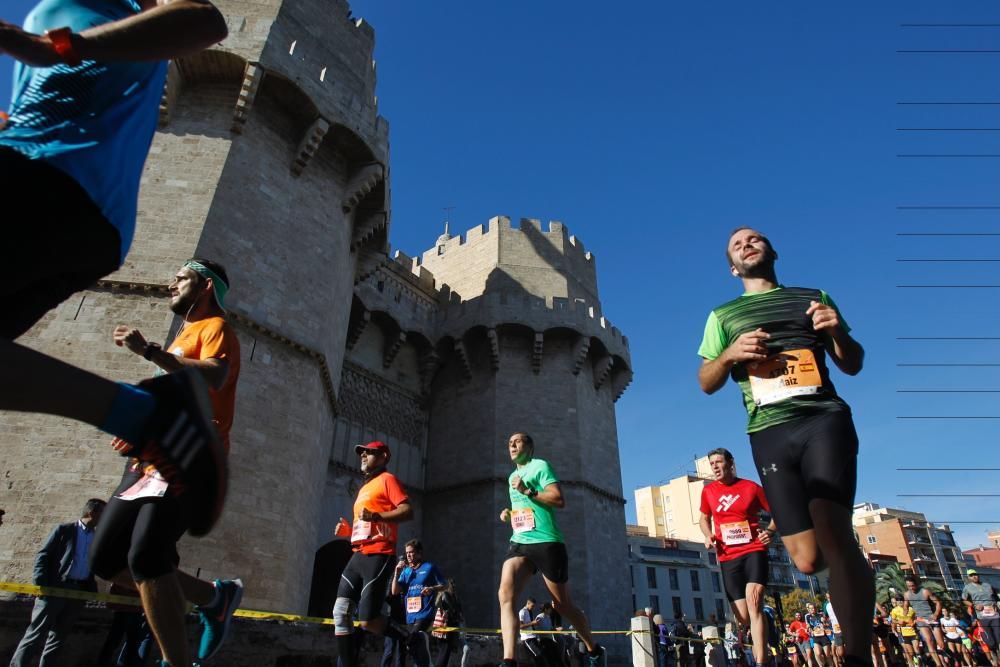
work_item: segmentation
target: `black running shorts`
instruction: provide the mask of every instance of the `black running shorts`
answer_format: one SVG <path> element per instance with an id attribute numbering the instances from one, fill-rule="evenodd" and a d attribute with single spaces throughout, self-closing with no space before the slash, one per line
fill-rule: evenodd
<path id="1" fill-rule="evenodd" d="M 546 579 L 554 583 L 564 583 L 568 581 L 568 555 L 564 542 L 551 542 L 528 544 L 511 542 L 504 560 L 519 557 L 525 558 L 532 564 L 535 573 L 540 571 Z"/>
<path id="2" fill-rule="evenodd" d="M 91 569 L 101 578 L 108 579 L 127 569 L 136 581 L 151 580 L 172 572 L 177 568 L 179 561 L 176 544 L 189 526 L 190 509 L 189 500 L 172 497 L 169 492 L 166 496 L 124 500 L 117 498 L 143 476 L 132 468 L 130 461 L 119 485 L 105 508 L 95 534 L 90 550 Z"/>
<path id="3" fill-rule="evenodd" d="M 791 535 L 811 529 L 813 525 L 808 509 L 809 502 L 814 499 L 830 500 L 850 510 L 854 504 L 857 474 L 858 437 L 849 411 L 837 411 L 808 417 L 781 424 L 750 434 L 751 447 L 755 463 L 778 530 L 782 535 Z"/>
<path id="4" fill-rule="evenodd" d="M 343 570 L 336 597 L 351 599 L 358 607 L 358 617 L 360 621 L 371 621 L 381 616 L 387 593 L 394 572 L 395 556 L 390 554 L 365 554 L 355 551 Z"/>
<path id="5" fill-rule="evenodd" d="M 725 591 L 729 602 L 746 599 L 746 584 L 751 583 L 760 584 L 766 587 L 768 580 L 768 559 L 766 551 L 755 551 L 734 559 L 719 562 Z"/>
<path id="6" fill-rule="evenodd" d="M 4 193 L 3 213 L 0 217 L 0 299 L 5 304 L 0 319 L 0 338 L 14 340 L 23 334 L 47 313 L 78 291 L 90 287 L 98 280 L 118 269 L 121 251 L 119 234 L 76 181 L 64 172 L 42 161 L 29 159 L 11 149 L 0 147 L 0 192 Z"/>

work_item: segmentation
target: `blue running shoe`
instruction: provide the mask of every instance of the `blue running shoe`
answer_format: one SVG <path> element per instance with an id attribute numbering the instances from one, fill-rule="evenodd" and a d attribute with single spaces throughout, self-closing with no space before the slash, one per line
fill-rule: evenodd
<path id="1" fill-rule="evenodd" d="M 198 607 L 203 628 L 198 651 L 198 660 L 203 663 L 216 654 L 226 638 L 234 612 L 238 609 L 244 591 L 243 582 L 239 579 L 232 580 L 216 580 L 215 585 L 220 593 L 220 600 L 215 606 Z"/>
<path id="2" fill-rule="evenodd" d="M 604 647 L 598 645 L 596 653 L 590 654 L 587 655 L 588 667 L 607 667 L 607 660 L 606 651 Z"/>

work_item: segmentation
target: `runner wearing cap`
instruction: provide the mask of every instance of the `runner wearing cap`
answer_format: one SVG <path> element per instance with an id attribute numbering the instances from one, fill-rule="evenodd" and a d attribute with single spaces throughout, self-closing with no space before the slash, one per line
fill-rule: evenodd
<path id="1" fill-rule="evenodd" d="M 998 595 L 996 590 L 988 583 L 981 582 L 978 572 L 974 569 L 969 569 L 966 574 L 969 580 L 963 588 L 961 596 L 970 617 L 978 619 L 985 632 L 987 643 L 990 649 L 990 659 L 995 666 L 997 662 L 998 639 L 1000 641 L 1000 614 L 998 614 Z"/>
<path id="2" fill-rule="evenodd" d="M 762 487 L 751 481 L 737 477 L 733 455 L 727 449 L 717 448 L 708 453 L 708 458 L 715 480 L 702 488 L 699 523 L 707 549 L 716 549 L 725 591 L 737 621 L 743 628 L 749 625 L 752 638 L 752 651 L 757 665 L 764 665 L 767 661 L 768 629 L 763 611 L 768 572 L 767 546 L 772 539 L 774 528 L 773 522 L 764 530 L 760 530 L 760 512 L 770 510 Z"/>
<path id="3" fill-rule="evenodd" d="M 353 525 L 348 527 L 345 519 L 341 518 L 337 534 L 344 536 L 349 534 L 354 552 L 343 571 L 333 610 L 333 616 L 339 657 L 345 667 L 355 667 L 357 660 L 353 623 L 354 613 L 358 614 L 360 628 L 378 636 L 386 634 L 395 639 L 406 640 L 405 636 L 382 615 L 382 607 L 393 575 L 398 523 L 409 520 L 412 516 L 412 510 L 407 494 L 398 479 L 386 470 L 391 453 L 387 445 L 379 440 L 356 447 L 365 481 L 359 492 L 353 508 Z"/>
<path id="4" fill-rule="evenodd" d="M 698 372 L 699 387 L 709 395 L 723 388 L 730 376 L 738 384 L 748 417 L 747 426 L 752 452 L 774 519 L 790 557 L 801 572 L 809 575 L 829 567 L 830 587 L 838 591 L 838 604 L 848 667 L 870 664 L 871 614 L 875 599 L 874 576 L 856 543 L 852 521 L 857 473 L 858 440 L 849 405 L 837 394 L 826 359 L 851 376 L 862 370 L 864 353 L 828 293 L 818 289 L 782 286 L 778 282 L 774 267 L 778 256 L 770 241 L 757 230 L 741 226 L 730 234 L 725 252 L 730 273 L 741 280 L 745 293 L 709 312 L 698 354 L 703 360 Z"/>
<path id="5" fill-rule="evenodd" d="M 606 650 L 594 641 L 587 618 L 572 602 L 568 585 L 568 556 L 563 537 L 557 525 L 554 510 L 566 506 L 558 481 L 548 462 L 534 457 L 534 442 L 527 433 L 517 432 L 510 437 L 507 451 L 516 467 L 509 477 L 510 508 L 504 508 L 499 516 L 501 522 L 512 524 L 513 534 L 503 566 L 498 594 L 503 642 L 503 665 L 516 667 L 517 638 L 520 621 L 514 605 L 533 574 L 541 570 L 544 583 L 550 594 L 555 611 L 571 624 L 587 649 L 588 667 L 603 667 L 606 663 Z"/>
<path id="6" fill-rule="evenodd" d="M 207 515 L 195 511 L 189 499 L 182 494 L 184 482 L 167 482 L 157 461 L 147 460 L 142 452 L 134 453 L 130 443 L 117 438 L 113 447 L 130 455 L 121 482 L 109 502 L 91 548 L 91 566 L 100 577 L 138 588 L 148 622 L 169 664 L 190 665 L 184 619 L 184 600 L 197 604 L 203 628 L 198 654 L 199 661 L 206 661 L 217 653 L 227 633 L 233 614 L 242 599 L 243 585 L 240 579 L 204 581 L 180 571 L 176 544 L 183 534 L 206 521 Z M 160 374 L 185 369 L 199 373 L 208 384 L 214 425 L 227 455 L 235 407 L 235 393 L 240 371 L 240 345 L 235 331 L 225 318 L 224 304 L 230 281 L 223 266 L 207 259 L 192 259 L 185 263 L 170 282 L 169 308 L 184 319 L 182 328 L 166 348 L 147 340 L 139 330 L 122 324 L 113 331 L 113 342 L 153 363 Z"/>

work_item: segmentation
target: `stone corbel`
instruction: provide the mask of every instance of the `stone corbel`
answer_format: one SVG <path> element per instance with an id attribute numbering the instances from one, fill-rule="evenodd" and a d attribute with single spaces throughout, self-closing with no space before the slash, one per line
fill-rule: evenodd
<path id="1" fill-rule="evenodd" d="M 311 125 L 306 132 L 298 147 L 291 169 L 294 176 L 299 176 L 304 170 L 319 147 L 330 126 L 329 122 L 319 116 Z"/>
<path id="2" fill-rule="evenodd" d="M 531 362 L 533 371 L 536 374 L 540 373 L 542 361 L 544 344 L 544 334 L 540 332 L 534 334 L 534 338 L 532 352 L 532 358 Z"/>
<path id="3" fill-rule="evenodd" d="M 612 381 L 613 400 L 616 402 L 624 393 L 633 380 L 633 370 L 626 368 L 624 371 L 614 374 Z"/>
<path id="4" fill-rule="evenodd" d="M 500 364 L 500 352 L 499 337 L 495 329 L 492 328 L 487 331 L 487 337 L 489 341 L 490 347 L 491 364 L 494 371 L 499 370 Z"/>
<path id="5" fill-rule="evenodd" d="M 459 340 L 454 343 L 454 351 L 462 367 L 464 377 L 468 381 L 472 379 L 472 369 L 468 353 L 462 340 Z"/>
<path id="6" fill-rule="evenodd" d="M 342 201 L 343 213 L 350 213 L 379 183 L 385 179 L 385 169 L 381 163 L 374 162 L 363 165 L 350 176 L 345 191 L 345 195 Z"/>
<path id="7" fill-rule="evenodd" d="M 383 367 L 388 369 L 392 364 L 407 337 L 405 332 L 400 332 L 394 339 L 387 339 L 383 355 Z"/>
<path id="8" fill-rule="evenodd" d="M 360 338 L 371 319 L 371 312 L 365 309 L 359 318 L 350 326 L 346 342 L 346 349 L 352 350 Z"/>
<path id="9" fill-rule="evenodd" d="M 608 378 L 612 369 L 614 361 L 611 355 L 606 355 L 598 360 L 594 367 L 594 383 L 595 389 L 600 389 Z"/>
<path id="10" fill-rule="evenodd" d="M 575 376 L 579 374 L 587 358 L 591 343 L 590 337 L 586 336 L 580 336 L 575 343 L 573 351 L 573 358 L 574 362 L 572 371 Z"/>
<path id="11" fill-rule="evenodd" d="M 386 211 L 373 211 L 369 212 L 363 211 L 355 211 L 349 214 L 349 218 L 353 225 L 352 250 L 360 247 L 365 241 L 371 237 L 380 229 L 386 226 L 388 218 Z"/>
<path id="12" fill-rule="evenodd" d="M 231 131 L 240 135 L 252 109 L 265 69 L 257 62 L 247 62 L 244 69 L 244 74 L 237 102 L 234 111 Z"/>

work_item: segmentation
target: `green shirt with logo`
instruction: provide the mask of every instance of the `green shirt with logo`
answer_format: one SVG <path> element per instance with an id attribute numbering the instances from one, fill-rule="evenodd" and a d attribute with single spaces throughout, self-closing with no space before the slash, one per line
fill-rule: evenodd
<path id="1" fill-rule="evenodd" d="M 515 476 L 520 476 L 525 486 L 540 493 L 550 484 L 559 483 L 549 463 L 541 459 L 534 458 L 527 463 L 518 467 L 510 474 L 508 481 L 511 504 L 511 524 L 514 531 L 510 541 L 521 544 L 531 544 L 557 542 L 565 541 L 556 523 L 554 509 L 518 491 L 509 485 Z"/>
<path id="2" fill-rule="evenodd" d="M 747 293 L 714 309 L 709 315 L 698 354 L 706 360 L 715 360 L 741 335 L 760 328 L 771 335 L 766 342 L 770 356 L 766 364 L 736 363 L 731 370 L 731 376 L 740 386 L 743 403 L 748 415 L 747 433 L 753 433 L 783 423 L 825 412 L 849 411 L 847 404 L 838 396 L 831 380 L 826 362 L 826 343 L 828 336 L 814 329 L 811 316 L 806 314 L 813 300 L 836 309 L 844 332 L 851 331 L 832 299 L 822 290 L 780 286 L 764 292 Z M 806 369 L 802 374 L 796 376 L 796 369 Z M 774 386 L 784 381 L 788 386 Z"/>

